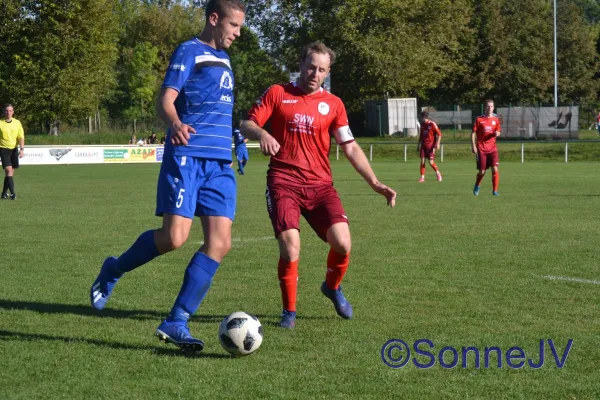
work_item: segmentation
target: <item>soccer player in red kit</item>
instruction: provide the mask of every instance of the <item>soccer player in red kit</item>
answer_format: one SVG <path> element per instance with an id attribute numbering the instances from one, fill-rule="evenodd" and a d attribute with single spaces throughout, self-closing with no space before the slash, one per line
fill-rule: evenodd
<path id="1" fill-rule="evenodd" d="M 471 136 L 472 148 L 472 152 L 476 154 L 478 172 L 473 192 L 474 195 L 479 195 L 480 183 L 484 176 L 487 169 L 491 167 L 492 171 L 493 196 L 498 196 L 499 173 L 498 168 L 499 162 L 498 153 L 496 145 L 496 137 L 500 135 L 501 128 L 499 119 L 493 114 L 494 106 L 493 100 L 486 100 L 485 105 L 485 114 L 476 118 Z"/>
<path id="2" fill-rule="evenodd" d="M 442 176 L 435 162 L 435 151 L 440 149 L 440 143 L 442 134 L 437 124 L 433 121 L 429 119 L 429 114 L 426 110 L 421 113 L 421 124 L 419 140 L 417 151 L 420 151 L 421 162 L 420 167 L 421 176 L 418 182 L 424 182 L 425 174 L 425 162 L 426 158 L 429 159 L 429 164 L 435 172 L 437 177 L 437 181 L 442 182 Z"/>
<path id="3" fill-rule="evenodd" d="M 351 239 L 347 217 L 339 197 L 333 185 L 329 156 L 332 134 L 354 168 L 376 192 L 386 197 L 388 206 L 395 207 L 396 192 L 378 181 L 365 155 L 354 139 L 349 128 L 346 110 L 341 100 L 321 87 L 335 59 L 335 53 L 318 40 L 302 48 L 300 60 L 300 76 L 297 82 L 272 86 L 266 91 L 249 112 L 248 119 L 241 123 L 241 133 L 250 140 L 259 140 L 262 153 L 271 156 L 267 178 L 267 206 L 275 234 L 279 242 L 280 256 L 278 267 L 278 275 L 282 294 L 283 310 L 280 328 L 294 328 L 296 317 L 296 300 L 300 246 L 300 215 L 304 217 L 319 237 L 330 245 L 325 280 L 321 286 L 321 292 L 333 302 L 337 315 L 350 320 L 353 314 L 352 307 L 343 294 L 340 285 L 348 267 L 351 248 Z M 272 125 L 270 133 L 261 128 L 270 120 Z"/>

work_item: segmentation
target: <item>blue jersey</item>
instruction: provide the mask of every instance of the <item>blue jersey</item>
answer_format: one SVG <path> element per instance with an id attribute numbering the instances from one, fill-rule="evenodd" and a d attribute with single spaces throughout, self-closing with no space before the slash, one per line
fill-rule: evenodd
<path id="1" fill-rule="evenodd" d="M 245 148 L 245 139 L 246 139 L 241 133 L 239 129 L 234 129 L 233 134 L 233 139 L 235 146 L 236 150 L 239 146 L 244 146 Z"/>
<path id="2" fill-rule="evenodd" d="M 222 50 L 217 50 L 195 39 L 182 43 L 173 53 L 162 87 L 176 89 L 179 93 L 175 103 L 176 111 L 181 121 L 195 129 L 196 133 L 191 134 L 187 146 L 172 146 L 169 129 L 165 146 L 165 154 L 173 154 L 179 156 L 192 156 L 209 159 L 231 161 L 231 143 L 232 115 L 234 98 L 233 94 L 234 80 L 229 58 L 226 52 Z"/>

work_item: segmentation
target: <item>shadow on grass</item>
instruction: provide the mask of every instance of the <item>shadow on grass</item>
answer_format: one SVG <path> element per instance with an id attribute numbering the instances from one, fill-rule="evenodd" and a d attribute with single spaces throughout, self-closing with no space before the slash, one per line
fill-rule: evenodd
<path id="1" fill-rule="evenodd" d="M 0 330 L 0 340 L 39 341 L 50 341 L 63 342 L 69 344 L 83 343 L 86 344 L 120 350 L 133 350 L 150 351 L 157 355 L 192 358 L 231 358 L 232 356 L 224 354 L 214 353 L 192 352 L 187 352 L 174 348 L 166 348 L 147 345 L 137 345 L 94 339 L 66 337 L 62 336 L 54 336 L 43 334 L 35 334 Z"/>
<path id="2" fill-rule="evenodd" d="M 98 311 L 87 305 L 76 305 L 52 303 L 32 302 L 0 299 L 0 310 L 6 310 L 33 311 L 45 314 L 70 314 L 88 316 L 93 316 L 101 318 L 134 319 L 132 320 L 154 320 L 159 321 L 166 317 L 166 313 L 157 311 L 143 310 L 126 310 L 112 309 L 108 308 L 101 311 Z M 200 315 L 192 316 L 191 322 L 196 323 L 220 323 L 227 315 Z M 280 314 L 253 314 L 260 319 L 262 324 L 268 326 L 277 326 L 280 318 Z M 317 316 L 319 317 L 305 316 L 299 316 L 298 320 L 327 320 L 335 317 Z"/>

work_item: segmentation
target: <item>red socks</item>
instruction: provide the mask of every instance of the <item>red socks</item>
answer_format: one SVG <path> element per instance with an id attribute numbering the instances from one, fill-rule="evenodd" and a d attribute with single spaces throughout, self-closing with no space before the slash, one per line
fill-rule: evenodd
<path id="1" fill-rule="evenodd" d="M 433 169 L 436 173 L 438 172 L 438 168 L 436 164 L 433 162 L 430 164 Z"/>
<path id="2" fill-rule="evenodd" d="M 297 281 L 298 283 L 298 259 L 294 261 L 288 261 L 280 257 L 278 265 L 278 275 L 282 296 L 283 308 L 288 311 L 296 311 Z"/>
<path id="3" fill-rule="evenodd" d="M 479 172 L 477 175 L 476 182 L 476 186 L 479 186 L 483 178 L 483 174 L 482 176 Z"/>
<path id="4" fill-rule="evenodd" d="M 499 177 L 499 171 L 496 172 L 492 171 L 492 177 L 493 191 L 496 192 L 498 191 Z"/>
<path id="5" fill-rule="evenodd" d="M 292 261 L 288 261 L 280 257 L 278 265 L 278 275 L 282 297 L 283 308 L 288 311 L 296 311 L 297 286 L 298 280 L 298 260 Z M 349 262 L 350 254 L 343 255 L 336 252 L 331 248 L 327 260 L 327 269 L 325 281 L 327 286 L 332 289 L 337 290 L 349 266 Z"/>
<path id="6" fill-rule="evenodd" d="M 423 163 L 420 168 L 421 177 L 422 176 L 426 175 L 425 174 L 425 166 Z"/>
<path id="7" fill-rule="evenodd" d="M 340 254 L 336 252 L 331 248 L 327 260 L 326 285 L 332 289 L 337 290 L 348 268 L 350 255 L 349 253 L 344 255 Z"/>

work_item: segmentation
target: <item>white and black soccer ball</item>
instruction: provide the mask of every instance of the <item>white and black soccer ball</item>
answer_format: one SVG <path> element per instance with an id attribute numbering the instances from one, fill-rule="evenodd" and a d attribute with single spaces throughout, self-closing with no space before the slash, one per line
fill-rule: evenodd
<path id="1" fill-rule="evenodd" d="M 255 316 L 239 311 L 231 314 L 223 319 L 219 327 L 219 337 L 222 347 L 228 352 L 237 356 L 241 356 L 251 354 L 259 348 L 263 339 L 263 329 L 261 323 Z"/>

